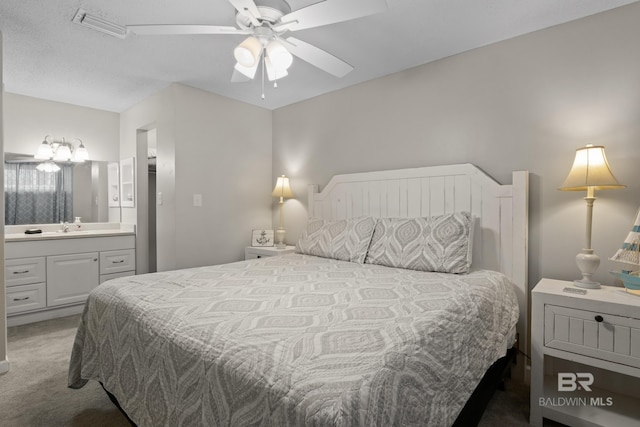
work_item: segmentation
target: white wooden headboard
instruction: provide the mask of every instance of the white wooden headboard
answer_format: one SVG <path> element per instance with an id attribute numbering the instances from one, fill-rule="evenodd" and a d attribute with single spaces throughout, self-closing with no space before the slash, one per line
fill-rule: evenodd
<path id="1" fill-rule="evenodd" d="M 430 216 L 468 210 L 476 219 L 473 240 L 473 267 L 500 271 L 510 278 L 516 286 L 520 310 L 518 328 L 522 350 L 528 340 L 527 327 L 528 295 L 528 171 L 513 171 L 513 184 L 502 186 L 472 164 L 450 165 L 338 175 L 333 177 L 320 194 L 317 185 L 309 185 L 309 216 L 327 219 L 340 219 L 363 216 L 386 217 L 413 217 Z"/>

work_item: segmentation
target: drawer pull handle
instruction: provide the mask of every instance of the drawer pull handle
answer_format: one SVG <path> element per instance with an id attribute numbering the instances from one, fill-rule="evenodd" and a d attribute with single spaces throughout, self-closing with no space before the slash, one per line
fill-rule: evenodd
<path id="1" fill-rule="evenodd" d="M 14 303 L 16 301 L 24 301 L 30 299 L 30 297 L 24 297 L 20 298 L 13 298 Z"/>
<path id="2" fill-rule="evenodd" d="M 603 317 L 600 315 L 596 315 L 594 319 L 595 319 L 595 321 L 599 323 L 604 321 Z"/>
<path id="3" fill-rule="evenodd" d="M 24 274 L 29 273 L 29 270 L 26 270 L 22 271 L 15 271 L 11 274 Z"/>
<path id="4" fill-rule="evenodd" d="M 112 264 L 116 264 L 123 263 L 124 261 L 124 259 L 120 259 L 122 260 L 112 261 Z"/>

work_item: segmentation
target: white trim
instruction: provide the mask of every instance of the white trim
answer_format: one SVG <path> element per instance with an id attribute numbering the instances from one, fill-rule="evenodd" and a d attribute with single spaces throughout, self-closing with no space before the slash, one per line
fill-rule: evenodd
<path id="1" fill-rule="evenodd" d="M 520 315 L 517 329 L 520 335 L 520 348 L 525 352 L 528 334 L 528 171 L 517 171 L 512 173 L 513 185 L 501 185 L 471 163 L 452 165 L 335 175 L 320 193 L 317 185 L 309 185 L 309 216 L 327 219 L 340 219 L 368 215 L 378 217 L 406 217 L 429 216 L 458 211 L 470 211 L 476 220 L 474 234 L 473 267 L 501 271 L 515 283 L 520 310 Z"/>
<path id="2" fill-rule="evenodd" d="M 44 309 L 43 311 L 12 315 L 7 317 L 7 326 L 10 327 L 22 325 L 62 317 L 74 315 L 82 313 L 84 308 L 84 304 L 64 307 L 51 309 L 51 308 Z"/>

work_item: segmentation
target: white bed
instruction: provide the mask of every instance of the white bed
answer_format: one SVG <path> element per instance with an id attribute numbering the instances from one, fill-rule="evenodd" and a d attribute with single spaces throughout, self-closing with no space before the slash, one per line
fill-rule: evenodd
<path id="1" fill-rule="evenodd" d="M 512 184 L 500 185 L 480 169 L 472 164 L 451 165 L 337 175 L 319 192 L 319 185 L 309 185 L 309 217 L 329 219 L 341 219 L 370 215 L 376 217 L 425 217 L 460 211 L 469 211 L 476 220 L 473 244 L 473 268 L 501 271 L 515 284 L 520 314 L 517 327 L 520 349 L 527 342 L 528 284 L 528 171 L 516 171 L 512 172 Z"/>
<path id="2" fill-rule="evenodd" d="M 514 184 L 501 186 L 470 164 L 335 176 L 320 194 L 314 186 L 310 191 L 309 212 L 331 224 L 351 218 L 350 223 L 384 223 L 371 217 L 426 217 L 468 210 L 474 217 L 473 267 L 468 274 L 418 271 L 375 264 L 374 235 L 358 262 L 299 254 L 116 279 L 99 286 L 89 297 L 74 345 L 68 385 L 79 389 L 89 380 L 98 380 L 120 403 L 125 412 L 140 426 L 210 425 L 323 426 L 451 425 L 487 369 L 514 343 L 513 328 L 520 312 L 518 327 L 524 338 L 526 312 L 527 172 L 514 172 Z"/>

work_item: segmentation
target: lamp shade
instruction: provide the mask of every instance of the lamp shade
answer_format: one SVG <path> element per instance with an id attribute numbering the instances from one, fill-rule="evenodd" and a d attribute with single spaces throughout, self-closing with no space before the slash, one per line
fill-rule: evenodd
<path id="1" fill-rule="evenodd" d="M 290 188 L 289 182 L 289 178 L 284 175 L 278 177 L 275 187 L 272 193 L 272 197 L 290 198 L 294 197 L 294 196 Z"/>
<path id="2" fill-rule="evenodd" d="M 576 150 L 576 154 L 573 165 L 567 177 L 562 185 L 559 189 L 565 191 L 587 191 L 590 186 L 593 190 L 616 189 L 626 187 L 618 183 L 611 171 L 605 155 L 604 146 L 599 146 L 587 145 L 587 146 Z"/>
<path id="3" fill-rule="evenodd" d="M 257 64 L 259 58 L 262 50 L 262 43 L 255 37 L 251 36 L 246 39 L 234 49 L 234 56 L 239 64 L 245 67 L 250 68 Z"/>
<path id="4" fill-rule="evenodd" d="M 269 58 L 272 65 L 277 71 L 286 70 L 291 66 L 293 61 L 293 57 L 291 53 L 279 42 L 277 40 L 273 40 L 268 44 L 266 49 L 268 58 Z"/>

